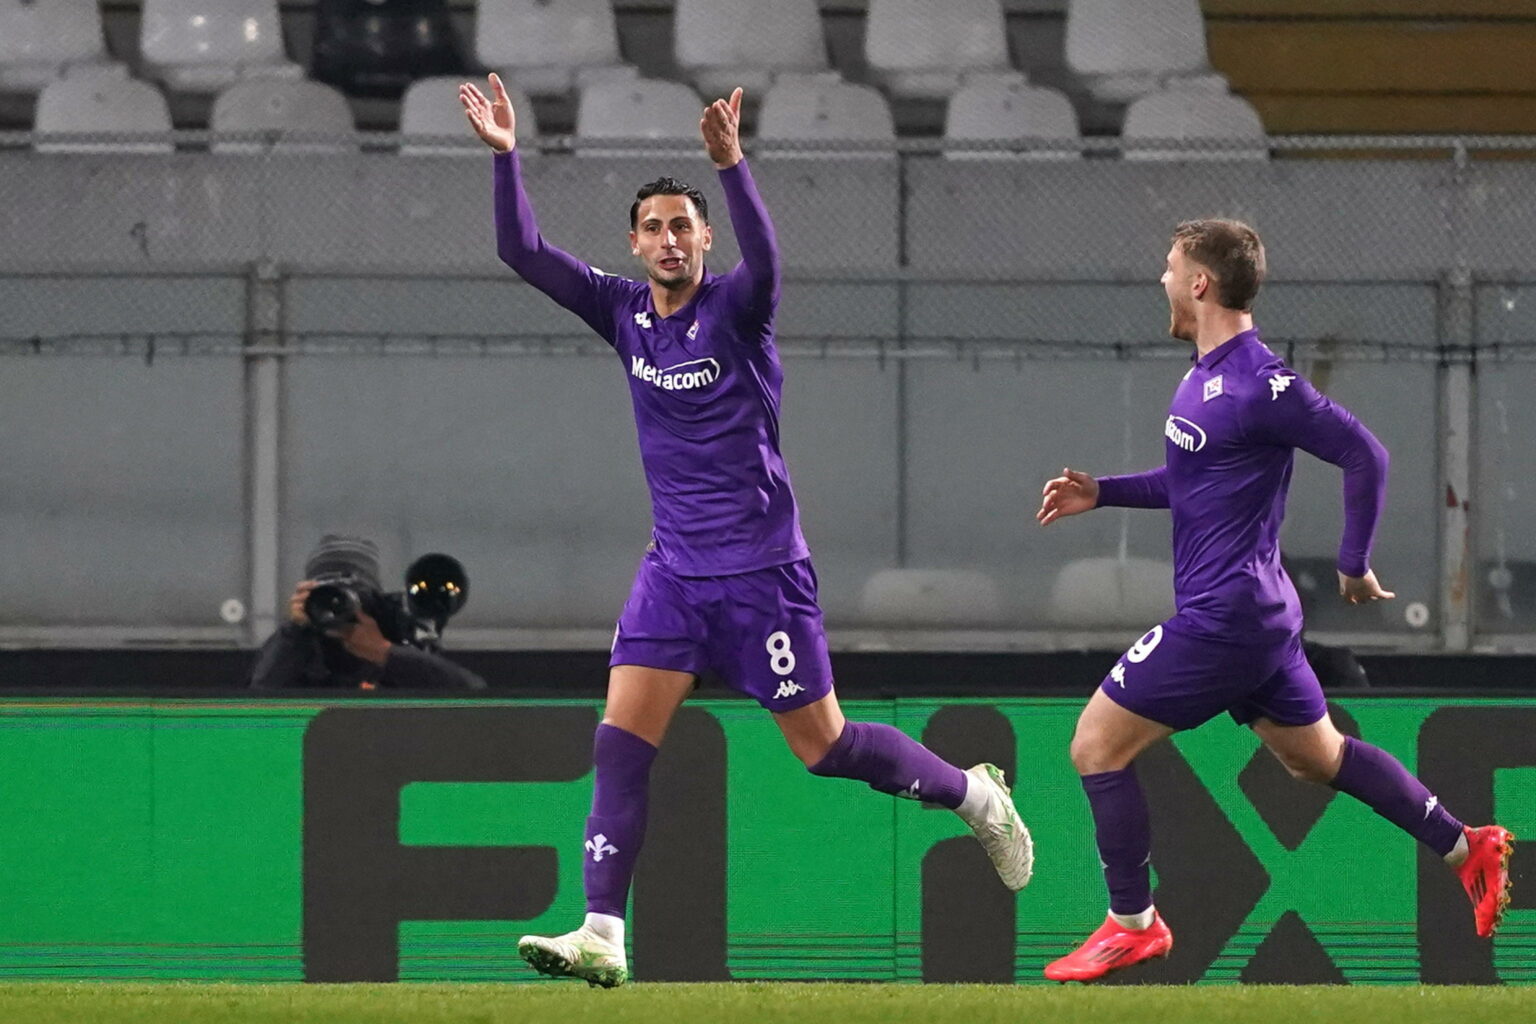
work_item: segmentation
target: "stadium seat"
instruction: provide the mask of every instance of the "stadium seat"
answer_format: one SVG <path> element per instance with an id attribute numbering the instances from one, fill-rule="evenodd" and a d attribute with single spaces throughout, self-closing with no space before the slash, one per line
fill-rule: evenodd
<path id="1" fill-rule="evenodd" d="M 837 145 L 848 142 L 895 143 L 895 133 L 892 113 L 884 97 L 872 87 L 839 82 L 834 76 L 796 75 L 781 77 L 764 97 L 759 116 L 757 136 L 760 140 L 792 143 L 794 148 L 771 148 L 764 151 L 764 156 L 820 156 L 892 158 L 895 150 L 882 147 L 862 152 Z"/>
<path id="2" fill-rule="evenodd" d="M 1136 557 L 1093 557 L 1073 560 L 1062 567 L 1053 583 L 1049 600 L 1050 619 L 1059 627 L 1082 629 L 1113 627 L 1147 628 L 1173 614 L 1173 568 L 1170 562 Z"/>
<path id="3" fill-rule="evenodd" d="M 959 87 L 964 72 L 1010 67 L 1003 9 L 999 0 L 946 0 L 941 4 L 930 0 L 869 0 L 866 28 L 865 51 L 869 67 L 895 98 L 946 98 Z"/>
<path id="4" fill-rule="evenodd" d="M 1083 79 L 1094 97 L 1106 102 L 1124 103 L 1178 81 L 1181 88 L 1226 92 L 1226 79 L 1210 70 L 1204 24 L 1199 0 L 1072 0 L 1068 8 L 1065 51 L 1068 66 Z"/>
<path id="5" fill-rule="evenodd" d="M 443 75 L 461 75 L 466 71 L 459 49 L 446 0 L 315 0 L 315 42 L 311 75 L 314 79 L 338 87 L 348 94 L 397 98 L 414 79 Z"/>
<path id="6" fill-rule="evenodd" d="M 404 94 L 401 110 L 400 131 L 407 138 L 401 143 L 400 154 L 410 156 L 437 155 L 464 155 L 484 158 L 484 147 L 470 130 L 458 93 L 463 78 L 456 76 L 442 76 L 422 79 L 412 84 Z M 524 161 L 537 152 L 538 127 L 534 109 L 521 90 L 503 78 L 516 115 L 518 147 Z M 452 140 L 474 144 L 454 145 Z M 433 141 L 432 136 L 444 137 Z M 411 136 L 423 137 L 414 141 Z"/>
<path id="7" fill-rule="evenodd" d="M 0 91 L 35 93 L 56 78 L 79 71 L 99 73 L 108 68 L 121 77 L 126 77 L 126 67 L 110 61 L 104 48 L 102 19 L 98 5 L 93 2 L 36 2 L 32 0 L 0 0 Z"/>
<path id="8" fill-rule="evenodd" d="M 1065 95 L 1054 90 L 1018 84 L 1009 85 L 982 84 L 964 86 L 951 97 L 946 114 L 945 139 L 960 141 L 988 141 L 1023 144 L 1012 150 L 995 149 L 984 151 L 945 150 L 949 159 L 1006 159 L 1013 158 L 1050 160 L 1073 159 L 1081 156 L 1080 131 L 1075 111 Z"/>
<path id="9" fill-rule="evenodd" d="M 678 149 L 633 149 L 580 146 L 578 155 L 650 155 L 663 152 L 696 155 L 702 147 L 699 124 L 704 104 L 691 89 L 681 83 L 636 78 L 632 80 L 605 81 L 585 86 L 580 93 L 576 118 L 576 133 L 579 139 L 646 139 L 678 141 Z"/>
<path id="10" fill-rule="evenodd" d="M 175 92 L 216 93 L 245 77 L 302 78 L 302 69 L 285 58 L 276 0 L 142 0 L 141 48 L 147 73 Z"/>
<path id="11" fill-rule="evenodd" d="M 92 133 L 104 136 L 171 132 L 172 124 L 166 99 L 154 86 L 128 78 L 75 76 L 53 80 L 38 95 L 34 130 L 41 136 L 36 145 L 37 151 L 59 153 L 104 152 L 169 153 L 175 150 L 171 141 L 95 139 L 91 140 L 49 141 L 46 137 L 52 133 Z"/>
<path id="12" fill-rule="evenodd" d="M 285 153 L 330 153 L 355 151 L 356 145 L 350 138 L 327 139 L 314 136 L 350 136 L 354 129 L 351 113 L 345 97 L 331 87 L 316 82 L 276 79 L 253 79 L 232 86 L 218 95 L 213 106 L 209 129 L 215 133 L 269 133 L 273 138 L 260 140 L 214 140 L 212 152 L 224 154 L 248 154 L 268 150 Z"/>
<path id="13" fill-rule="evenodd" d="M 1127 159 L 1155 161 L 1224 160 L 1266 160 L 1268 155 L 1265 131 L 1256 111 L 1243 99 L 1230 95 L 1184 90 L 1174 90 L 1145 96 L 1135 101 L 1127 110 L 1122 133 L 1123 154 Z M 1189 145 L 1169 146 L 1171 141 L 1185 142 Z"/>
<path id="14" fill-rule="evenodd" d="M 769 88 L 776 72 L 823 72 L 829 65 L 817 0 L 779 0 L 773 4 L 754 0 L 677 0 L 674 22 L 674 46 L 677 64 L 688 74 L 704 97 L 728 96 L 733 87 L 742 86 L 749 95 L 760 96 Z"/>
<path id="15" fill-rule="evenodd" d="M 866 582 L 861 595 L 861 616 L 872 625 L 905 627 L 1000 628 L 1008 625 L 998 584 L 990 575 L 980 571 L 951 569 L 886 569 L 874 573 Z"/>
<path id="16" fill-rule="evenodd" d="M 608 0 L 479 0 L 475 46 L 477 60 L 484 67 L 505 69 L 529 95 L 561 95 L 599 81 L 589 76 L 580 76 L 583 71 L 621 66 L 615 17 Z"/>

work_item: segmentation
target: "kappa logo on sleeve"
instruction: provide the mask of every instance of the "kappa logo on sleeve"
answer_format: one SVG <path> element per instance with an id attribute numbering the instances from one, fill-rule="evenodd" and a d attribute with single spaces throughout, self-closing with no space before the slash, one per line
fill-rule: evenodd
<path id="1" fill-rule="evenodd" d="M 1268 381 L 1272 394 L 1272 401 L 1277 400 L 1280 395 L 1285 392 L 1296 378 L 1294 374 L 1289 375 L 1281 373 L 1276 373 Z"/>

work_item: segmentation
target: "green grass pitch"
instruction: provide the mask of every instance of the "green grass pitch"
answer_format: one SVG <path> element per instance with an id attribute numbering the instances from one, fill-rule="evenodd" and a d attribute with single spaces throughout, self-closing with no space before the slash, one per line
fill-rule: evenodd
<path id="1" fill-rule="evenodd" d="M 554 982 L 542 984 L 260 985 L 199 984 L 19 983 L 0 985 L 0 1021 L 17 1024 L 334 1024 L 397 1022 L 401 1024 L 695 1024 L 778 1024 L 928 1022 L 935 1024 L 1226 1024 L 1340 1024 L 1388 1022 L 1392 1024 L 1527 1024 L 1536 1019 L 1536 988 L 1362 987 L 1026 987 L 942 985 L 747 983 L 725 984 L 637 984 L 611 991 L 590 990 L 578 983 Z"/>

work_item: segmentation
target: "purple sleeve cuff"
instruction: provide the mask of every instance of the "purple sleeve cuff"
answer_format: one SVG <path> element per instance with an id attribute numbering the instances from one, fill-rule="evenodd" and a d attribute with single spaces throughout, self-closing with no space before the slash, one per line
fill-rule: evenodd
<path id="1" fill-rule="evenodd" d="M 1166 467 L 1160 467 L 1142 473 L 1101 477 L 1097 481 L 1099 486 L 1098 507 L 1157 508 L 1168 508 L 1169 504 L 1166 482 Z"/>

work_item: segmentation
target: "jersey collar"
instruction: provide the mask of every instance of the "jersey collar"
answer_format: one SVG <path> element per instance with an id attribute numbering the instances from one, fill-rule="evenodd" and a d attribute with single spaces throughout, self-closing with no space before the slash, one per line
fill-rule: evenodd
<path id="1" fill-rule="evenodd" d="M 1196 366 L 1202 369 L 1208 370 L 1213 368 L 1231 354 L 1249 343 L 1259 341 L 1258 327 L 1254 327 L 1238 334 L 1214 349 L 1204 357 L 1196 359 Z"/>
<path id="2" fill-rule="evenodd" d="M 699 287 L 689 301 L 668 317 L 664 317 L 657 311 L 650 288 L 650 282 L 646 281 L 646 288 L 645 301 L 647 311 L 659 320 L 680 319 L 691 315 L 707 289 L 719 277 L 711 272 L 706 268 Z"/>

